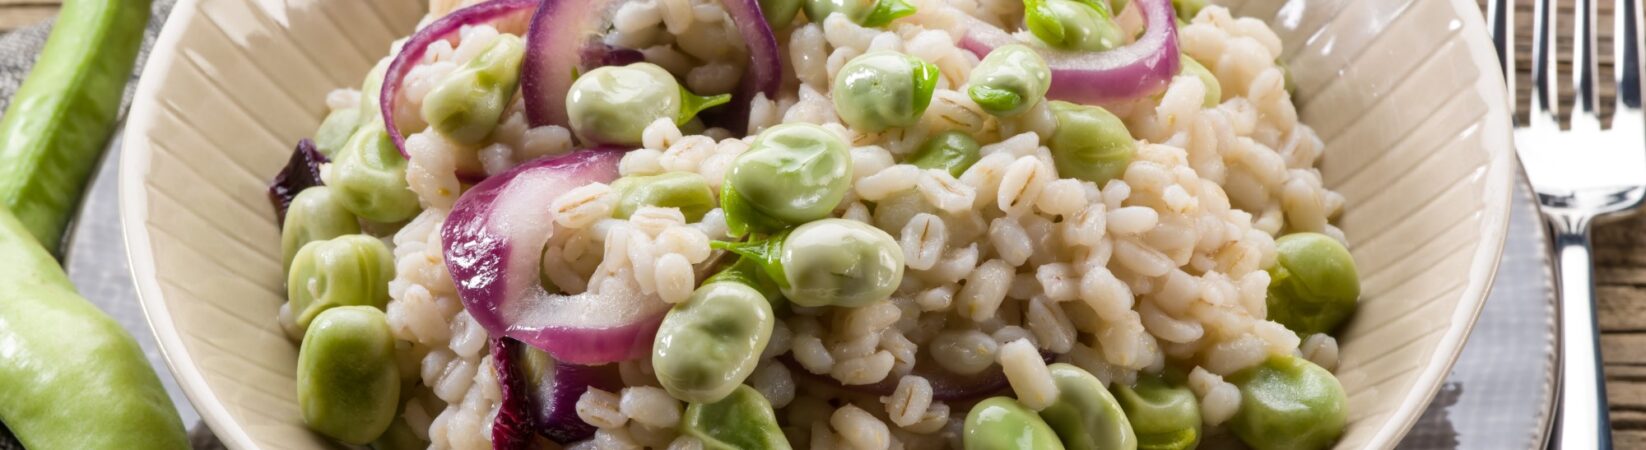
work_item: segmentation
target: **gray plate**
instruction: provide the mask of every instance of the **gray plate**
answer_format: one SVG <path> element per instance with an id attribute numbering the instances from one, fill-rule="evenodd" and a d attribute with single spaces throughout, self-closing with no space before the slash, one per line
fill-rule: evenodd
<path id="1" fill-rule="evenodd" d="M 1552 280 L 1545 251 L 1546 240 L 1535 214 L 1535 206 L 1523 188 L 1517 188 L 1506 247 L 1491 295 L 1454 370 L 1430 406 L 1400 447 L 1404 449 L 1509 449 L 1538 447 L 1547 428 L 1553 364 Z M 116 164 L 119 145 L 114 143 L 89 190 L 74 228 L 66 265 L 71 279 L 84 295 L 113 316 L 137 338 L 185 420 L 194 430 L 195 448 L 221 448 L 207 428 L 198 424 L 200 419 L 171 376 L 143 316 L 132 284 L 118 214 Z M 33 61 L 50 24 L 42 24 L 0 36 L 0 109 L 12 93 Z M 155 20 L 148 31 L 150 41 L 173 1 L 155 0 Z M 0 450 L 20 448 L 0 427 Z"/>

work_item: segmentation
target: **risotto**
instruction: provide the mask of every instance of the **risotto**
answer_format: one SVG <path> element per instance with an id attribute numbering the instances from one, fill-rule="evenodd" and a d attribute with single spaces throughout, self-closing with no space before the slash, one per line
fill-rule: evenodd
<path id="1" fill-rule="evenodd" d="M 383 448 L 721 449 L 753 448 L 1182 449 L 1237 439 L 1254 448 L 1325 448 L 1341 434 L 1347 415 L 1333 334 L 1355 309 L 1360 283 L 1342 231 L 1332 225 L 1345 199 L 1324 187 L 1317 167 L 1324 143 L 1296 117 L 1277 35 L 1261 21 L 1186 0 L 490 0 L 431 0 L 431 14 L 367 75 L 362 87 L 328 94 L 329 114 L 270 189 L 281 215 L 289 299 L 277 320 L 300 345 L 297 398 L 309 427 L 339 442 Z"/>

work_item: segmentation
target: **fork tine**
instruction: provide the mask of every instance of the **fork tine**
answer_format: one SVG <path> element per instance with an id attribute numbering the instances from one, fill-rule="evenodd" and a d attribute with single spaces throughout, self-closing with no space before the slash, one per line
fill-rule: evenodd
<path id="1" fill-rule="evenodd" d="M 1556 65 L 1556 46 L 1552 45 L 1552 36 L 1556 30 L 1555 22 L 1556 18 L 1554 0 L 1534 0 L 1534 10 L 1532 62 L 1533 83 L 1531 109 L 1529 113 L 1529 125 L 1536 127 L 1558 126 L 1559 75 Z"/>
<path id="2" fill-rule="evenodd" d="M 1574 12 L 1572 76 L 1571 82 L 1575 97 L 1571 117 L 1572 129 L 1600 129 L 1597 86 L 1598 66 L 1596 57 L 1597 31 L 1596 21 L 1597 9 L 1596 0 L 1577 0 Z"/>
<path id="3" fill-rule="evenodd" d="M 1491 0 L 1487 6 L 1487 12 L 1490 22 L 1489 27 L 1500 62 L 1500 67 L 1505 75 L 1511 97 L 1515 91 L 1513 84 L 1514 64 L 1514 48 L 1513 5 L 1509 4 L 1509 0 Z"/>
<path id="4" fill-rule="evenodd" d="M 1614 77 L 1617 83 L 1617 94 L 1614 102 L 1616 114 L 1613 121 L 1613 128 L 1619 128 L 1619 125 L 1634 127 L 1646 126 L 1640 123 L 1637 114 L 1642 106 L 1641 63 L 1641 36 L 1639 28 L 1642 20 L 1639 0 L 1616 0 L 1614 15 Z M 1634 122 L 1625 123 L 1617 117 L 1623 117 L 1627 111 Z"/>

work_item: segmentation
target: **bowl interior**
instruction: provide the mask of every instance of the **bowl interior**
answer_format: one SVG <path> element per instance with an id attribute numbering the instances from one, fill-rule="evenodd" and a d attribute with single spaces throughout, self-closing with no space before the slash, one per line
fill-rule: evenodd
<path id="1" fill-rule="evenodd" d="M 122 215 L 133 269 L 145 310 L 178 380 L 214 431 L 234 448 L 320 448 L 329 444 L 303 427 L 294 397 L 296 346 L 286 340 L 273 318 L 284 297 L 277 228 L 264 193 L 265 182 L 283 165 L 295 140 L 310 134 L 322 117 L 327 91 L 356 84 L 393 41 L 408 34 L 422 14 L 422 2 L 391 0 L 348 1 L 184 0 L 175 8 L 143 75 L 128 125 L 120 178 Z M 1417 418 L 1447 373 L 1486 295 L 1504 239 L 1513 167 L 1503 85 L 1475 3 L 1465 0 L 1226 0 L 1237 14 L 1269 21 L 1285 41 L 1285 58 L 1294 73 L 1301 116 L 1328 143 L 1322 171 L 1327 185 L 1345 195 L 1349 205 L 1340 222 L 1362 271 L 1364 296 L 1358 313 L 1342 335 L 1340 377 L 1349 394 L 1350 428 L 1338 448 L 1391 448 Z"/>

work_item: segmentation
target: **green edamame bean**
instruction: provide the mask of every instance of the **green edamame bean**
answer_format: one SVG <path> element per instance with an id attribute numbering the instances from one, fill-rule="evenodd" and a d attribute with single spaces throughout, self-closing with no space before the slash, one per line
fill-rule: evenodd
<path id="1" fill-rule="evenodd" d="M 643 129 L 659 118 L 673 119 L 677 125 L 686 125 L 699 111 L 729 102 L 730 94 L 724 94 L 706 97 L 695 95 L 685 88 L 665 69 L 650 63 L 636 63 L 625 66 L 608 66 L 595 69 L 577 78 L 570 88 L 566 100 L 570 128 L 585 144 L 640 145 Z"/>
<path id="2" fill-rule="evenodd" d="M 1257 450 L 1283 449 L 1296 450 L 1327 449 L 1342 433 L 1347 422 L 1346 397 L 1341 384 L 1330 372 L 1302 358 L 1285 355 L 1271 357 L 1261 365 L 1238 372 L 1228 379 L 1241 391 L 1241 407 L 1229 423 L 1229 427 L 1243 442 Z"/>
<path id="3" fill-rule="evenodd" d="M 468 145 L 480 144 L 495 129 L 503 112 L 508 106 L 518 86 L 520 67 L 526 49 L 520 37 L 502 33 L 489 47 L 439 82 L 425 97 L 421 109 L 423 117 L 427 119 L 433 129 L 457 143 Z"/>
<path id="4" fill-rule="evenodd" d="M 356 305 L 384 308 L 388 300 L 387 284 L 394 276 L 393 255 L 381 240 L 365 235 L 353 234 L 328 240 L 315 241 L 303 246 L 294 257 L 287 280 L 287 290 L 290 312 L 297 332 L 307 329 L 316 316 L 333 307 Z"/>
<path id="5" fill-rule="evenodd" d="M 141 348 L 126 329 L 78 294 L 56 260 L 4 206 L 0 206 L 0 259 L 6 266 L 0 273 L 0 330 L 4 330 L 4 361 L 0 369 L 0 419 L 23 446 L 32 449 L 176 449 L 189 447 L 188 435 L 170 399 Z"/>
<path id="6" fill-rule="evenodd" d="M 1122 45 L 1124 37 L 1118 25 L 1114 23 L 1107 4 L 1097 0 L 1025 0 L 1025 25 L 1033 35 L 1051 47 L 1064 50 L 1083 51 L 1106 51 Z"/>
<path id="7" fill-rule="evenodd" d="M 657 332 L 652 355 L 652 364 L 659 382 L 673 397 L 694 403 L 714 403 L 727 397 L 751 374 L 772 333 L 775 317 L 765 295 L 744 283 L 718 282 L 701 286 L 684 302 L 674 307 L 665 317 Z"/>
<path id="8" fill-rule="evenodd" d="M 843 199 L 851 184 L 851 161 L 847 143 L 833 132 L 813 124 L 795 123 L 771 127 L 759 134 L 749 149 L 737 157 L 728 171 L 722 189 L 721 199 L 730 232 L 735 236 L 742 236 L 750 231 L 773 232 L 798 224 L 827 217 Z"/>
<path id="9" fill-rule="evenodd" d="M 1186 55 L 1180 55 L 1181 66 L 1180 75 L 1193 75 L 1200 79 L 1205 87 L 1203 107 L 1210 108 L 1217 106 L 1221 101 L 1221 90 L 1220 83 L 1213 74 L 1195 59 Z"/>
<path id="10" fill-rule="evenodd" d="M 1125 125 L 1118 117 L 1101 107 L 1081 105 L 1054 100 L 1049 105 L 1057 121 L 1057 128 L 1050 139 L 1049 146 L 1059 175 L 1093 182 L 1101 186 L 1110 180 L 1121 176 L 1133 158 L 1136 144 Z"/>
<path id="11" fill-rule="evenodd" d="M 1038 414 L 1007 397 L 991 397 L 980 402 L 968 413 L 963 426 L 963 445 L 966 450 L 1061 450 L 1065 448 L 1058 436 Z"/>
<path id="12" fill-rule="evenodd" d="M 647 176 L 630 176 L 621 178 L 612 183 L 611 187 L 618 195 L 619 200 L 614 210 L 614 217 L 626 219 L 635 211 L 644 206 L 671 207 L 679 209 L 684 215 L 688 222 L 698 222 L 709 211 L 717 207 L 713 192 L 703 176 L 690 172 L 669 172 L 663 174 Z"/>
<path id="13" fill-rule="evenodd" d="M 705 450 L 732 450 L 753 449 L 786 450 L 791 448 L 785 435 L 779 427 L 772 407 L 766 398 L 751 387 L 739 384 L 723 399 L 710 403 L 689 403 L 681 420 L 681 432 L 699 439 Z"/>
<path id="14" fill-rule="evenodd" d="M 359 128 L 361 121 L 360 110 L 355 107 L 332 110 L 317 129 L 313 138 L 317 151 L 329 158 L 336 154 L 338 150 L 344 146 L 355 131 Z"/>
<path id="15" fill-rule="evenodd" d="M 288 274 L 294 258 L 300 248 L 313 241 L 326 240 L 341 236 L 360 233 L 359 220 L 341 204 L 329 187 L 322 185 L 307 188 L 294 197 L 289 206 L 281 231 L 283 267 Z"/>
<path id="16" fill-rule="evenodd" d="M 969 135 L 958 131 L 947 131 L 934 136 L 925 142 L 906 162 L 921 168 L 934 168 L 946 170 L 953 176 L 958 177 L 974 164 L 981 159 L 979 143 Z"/>
<path id="17" fill-rule="evenodd" d="M 758 0 L 762 13 L 769 26 L 775 31 L 784 29 L 790 25 L 798 14 L 805 0 Z"/>
<path id="18" fill-rule="evenodd" d="M 1016 116 L 1044 99 L 1051 80 L 1051 72 L 1045 61 L 1035 50 L 1019 43 L 995 48 L 974 68 L 969 77 L 968 94 L 973 101 L 988 113 L 1001 117 Z"/>
<path id="19" fill-rule="evenodd" d="M 297 377 L 297 398 L 306 424 L 315 431 L 344 443 L 362 445 L 372 442 L 389 429 L 398 407 L 400 383 L 394 350 L 394 341 L 385 314 L 376 308 L 365 306 L 346 306 L 326 310 L 316 318 L 304 337 L 299 350 Z"/>
<path id="20" fill-rule="evenodd" d="M 1040 416 L 1056 433 L 1065 447 L 1072 450 L 1136 450 L 1138 442 L 1131 423 L 1119 404 L 1100 380 L 1084 370 L 1070 364 L 1058 363 L 1049 366 L 1050 373 L 1058 390 L 1058 397 L 1051 405 L 1040 411 Z"/>
<path id="21" fill-rule="evenodd" d="M 377 223 L 394 223 L 409 219 L 419 212 L 420 206 L 417 196 L 409 187 L 406 177 L 407 162 L 390 139 L 380 119 L 376 119 L 361 127 L 334 158 L 326 183 L 343 206 L 361 218 Z"/>
<path id="22" fill-rule="evenodd" d="M 56 23 L 30 73 L 13 96 L 0 122 L 0 205 L 10 210 L 42 244 L 55 252 L 113 132 L 121 110 L 121 98 L 135 62 L 150 11 L 149 0 L 88 0 L 64 2 Z"/>
<path id="23" fill-rule="evenodd" d="M 1332 332 L 1355 311 L 1360 291 L 1358 276 L 1353 258 L 1343 245 L 1331 237 L 1317 233 L 1292 233 L 1276 240 L 1277 262 L 1269 270 L 1271 280 L 1267 297 L 1268 318 L 1277 322 L 1302 335 Z"/>
<path id="24" fill-rule="evenodd" d="M 913 14 L 917 9 L 906 0 L 804 0 L 803 6 L 807 16 L 812 22 L 821 23 L 831 14 L 840 13 L 853 22 L 866 27 L 879 27 L 888 24 L 893 20 Z"/>
<path id="25" fill-rule="evenodd" d="M 1193 392 L 1180 382 L 1173 382 L 1162 376 L 1140 376 L 1135 386 L 1117 385 L 1114 389 L 1115 397 L 1125 413 L 1138 440 L 1137 448 L 1147 450 L 1187 450 L 1195 448 L 1200 441 L 1202 420 L 1197 399 Z"/>
<path id="26" fill-rule="evenodd" d="M 918 58 L 893 51 L 880 50 L 867 53 L 854 58 L 842 67 L 836 76 L 831 93 L 836 112 L 844 123 L 852 127 L 870 132 L 877 132 L 892 128 L 901 128 L 915 125 L 930 104 L 939 74 L 936 66 Z"/>

